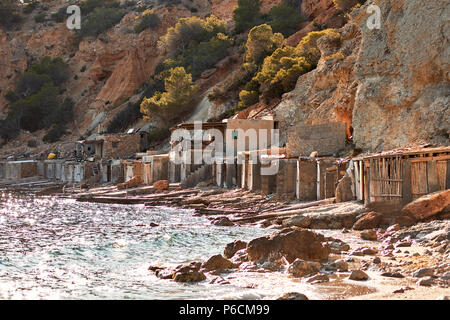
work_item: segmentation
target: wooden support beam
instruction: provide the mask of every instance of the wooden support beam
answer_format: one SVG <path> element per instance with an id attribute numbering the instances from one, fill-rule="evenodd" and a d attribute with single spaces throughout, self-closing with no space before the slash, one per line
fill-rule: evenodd
<path id="1" fill-rule="evenodd" d="M 427 162 L 427 175 L 429 190 L 430 193 L 435 192 L 439 190 L 439 182 L 437 174 L 436 161 L 431 161 Z"/>
<path id="2" fill-rule="evenodd" d="M 446 179 L 446 187 L 444 188 L 449 189 L 450 189 L 450 161 L 448 160 L 447 161 Z"/>
<path id="3" fill-rule="evenodd" d="M 406 204 L 412 201 L 412 195 L 411 174 L 411 164 L 410 160 L 405 160 L 403 161 L 402 172 L 402 176 L 403 180 L 402 187 L 403 200 L 403 204 Z"/>

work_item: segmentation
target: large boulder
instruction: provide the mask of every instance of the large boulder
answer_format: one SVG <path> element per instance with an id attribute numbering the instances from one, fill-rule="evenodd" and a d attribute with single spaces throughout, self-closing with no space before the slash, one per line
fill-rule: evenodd
<path id="1" fill-rule="evenodd" d="M 160 180 L 153 183 L 153 186 L 159 194 L 160 193 L 166 191 L 169 189 L 169 181 L 167 180 Z"/>
<path id="2" fill-rule="evenodd" d="M 217 254 L 208 259 L 202 266 L 202 268 L 206 269 L 208 271 L 216 270 L 229 269 L 236 268 L 236 265 L 232 262 L 221 255 Z"/>
<path id="3" fill-rule="evenodd" d="M 353 227 L 354 230 L 361 230 L 377 228 L 380 224 L 383 218 L 383 214 L 379 213 L 373 211 L 368 213 L 356 221 Z"/>
<path id="4" fill-rule="evenodd" d="M 353 194 L 352 185 L 353 185 L 351 177 L 347 174 L 339 181 L 339 182 L 337 186 L 335 194 L 336 196 L 336 202 L 344 202 L 353 200 L 354 196 Z"/>
<path id="5" fill-rule="evenodd" d="M 450 205 L 450 189 L 447 190 L 435 192 L 421 197 L 406 205 L 402 210 L 402 215 L 410 217 L 417 220 L 422 220 L 435 215 L 443 211 L 446 207 Z"/>
<path id="6" fill-rule="evenodd" d="M 321 268 L 321 267 L 320 263 L 301 260 L 302 259 L 297 259 L 289 266 L 288 271 L 291 274 L 295 277 L 304 277 L 313 275 L 319 272 Z"/>
<path id="7" fill-rule="evenodd" d="M 234 242 L 230 243 L 227 244 L 224 250 L 224 256 L 229 259 L 233 257 L 237 251 L 244 249 L 247 247 L 247 242 L 246 242 L 239 240 L 235 240 Z"/>
<path id="8" fill-rule="evenodd" d="M 273 233 L 267 236 L 261 237 L 250 241 L 247 247 L 248 259 L 255 262 L 263 260 L 267 260 L 272 256 L 278 254 L 284 255 L 290 264 L 297 258 L 310 261 L 317 261 L 326 260 L 330 253 L 329 247 L 321 244 L 325 241 L 324 236 L 309 230 L 290 227 Z"/>
<path id="9" fill-rule="evenodd" d="M 123 183 L 119 183 L 116 187 L 120 190 L 125 189 L 138 187 L 138 186 L 142 185 L 143 181 L 141 177 L 139 176 L 135 176 L 131 179 Z"/>
<path id="10" fill-rule="evenodd" d="M 207 279 L 206 278 L 206 277 L 203 272 L 202 272 L 195 270 L 190 270 L 188 271 L 182 272 L 178 272 L 173 275 L 173 280 L 176 282 L 199 282 Z"/>
<path id="11" fill-rule="evenodd" d="M 305 295 L 301 293 L 294 292 L 290 292 L 283 295 L 276 299 L 279 300 L 309 300 L 306 295 Z"/>

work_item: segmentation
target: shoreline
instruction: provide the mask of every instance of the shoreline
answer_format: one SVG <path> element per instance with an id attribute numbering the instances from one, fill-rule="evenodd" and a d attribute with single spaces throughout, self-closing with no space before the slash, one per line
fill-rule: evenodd
<path id="1" fill-rule="evenodd" d="M 328 244 L 336 246 L 336 242 L 340 241 L 341 249 L 332 248 L 326 261 L 321 261 L 320 271 L 300 277 L 291 276 L 293 281 L 299 281 L 312 284 L 321 292 L 329 292 L 327 299 L 434 299 L 450 295 L 450 285 L 449 240 L 443 238 L 450 229 L 450 220 L 435 220 L 410 227 L 386 226 L 371 229 L 377 234 L 376 241 L 358 239 L 363 231 L 350 230 L 357 217 L 368 212 L 363 205 L 355 201 L 336 204 L 333 199 L 310 202 L 301 202 L 278 196 L 264 196 L 242 189 L 224 189 L 213 187 L 182 189 L 175 185 L 170 185 L 167 191 L 159 192 L 152 187 L 142 187 L 120 190 L 113 186 L 105 186 L 83 191 L 77 188 L 64 188 L 63 193 L 54 192 L 59 186 L 46 187 L 36 193 L 67 197 L 78 201 L 108 203 L 141 204 L 148 206 L 162 206 L 194 210 L 194 215 L 206 217 L 212 224 L 223 227 L 248 225 L 271 229 L 275 232 L 288 229 L 306 230 L 325 235 Z M 277 272 L 290 273 L 288 264 L 284 261 L 240 261 L 233 255 L 228 259 L 220 260 L 218 265 L 207 270 L 203 267 L 208 261 L 188 270 L 206 274 L 208 281 L 218 281 L 227 286 L 226 277 L 234 272 Z M 416 235 L 427 230 L 425 236 L 438 232 L 441 239 L 437 242 L 432 238 L 424 240 L 412 237 L 411 228 L 416 228 Z M 361 270 L 368 276 L 368 280 L 348 280 L 352 270 Z M 414 273 L 423 268 L 433 269 L 433 276 L 419 277 L 415 277 Z M 152 270 L 166 273 L 162 281 L 172 281 L 175 277 L 173 270 Z M 332 265 L 338 261 L 347 263 L 346 270 L 333 270 Z M 310 215 L 310 225 L 304 228 L 305 223 L 294 219 Z M 224 260 L 232 261 L 235 265 L 223 268 Z M 341 250 L 345 243 L 347 250 Z M 431 283 L 424 285 L 426 279 Z M 327 223 L 327 228 L 321 228 Z"/>

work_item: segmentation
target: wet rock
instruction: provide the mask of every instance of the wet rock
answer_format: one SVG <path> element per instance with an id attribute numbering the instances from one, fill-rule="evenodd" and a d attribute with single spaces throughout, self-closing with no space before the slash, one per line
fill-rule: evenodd
<path id="1" fill-rule="evenodd" d="M 236 252 L 231 259 L 231 261 L 237 265 L 248 261 L 248 253 L 247 255 L 246 249 L 241 249 Z"/>
<path id="2" fill-rule="evenodd" d="M 431 286 L 433 283 L 433 278 L 431 277 L 425 277 L 427 278 L 423 278 L 417 281 L 416 284 L 420 286 Z"/>
<path id="3" fill-rule="evenodd" d="M 306 295 L 305 295 L 301 293 L 293 292 L 289 292 L 291 293 L 287 293 L 276 299 L 279 300 L 309 300 Z"/>
<path id="4" fill-rule="evenodd" d="M 440 277 L 441 280 L 442 278 L 442 280 L 446 281 L 450 280 L 450 272 L 446 272 L 445 274 Z"/>
<path id="5" fill-rule="evenodd" d="M 402 240 L 404 241 L 397 242 L 395 245 L 396 248 L 401 247 L 410 247 L 412 244 L 412 242 L 408 240 Z"/>
<path id="6" fill-rule="evenodd" d="M 320 271 L 321 267 L 322 266 L 318 263 L 310 262 L 299 259 L 297 259 L 289 266 L 288 271 L 291 274 L 295 277 L 304 277 L 309 276 L 315 274 Z"/>
<path id="7" fill-rule="evenodd" d="M 155 274 L 158 278 L 167 280 L 168 279 L 173 279 L 174 273 L 174 271 L 173 270 L 165 269 L 161 269 L 163 270 L 159 270 L 155 271 Z"/>
<path id="8" fill-rule="evenodd" d="M 159 224 L 151 222 L 149 225 L 149 226 L 153 228 L 154 227 L 155 227 L 159 226 Z"/>
<path id="9" fill-rule="evenodd" d="M 414 290 L 413 288 L 406 286 L 408 287 L 403 287 L 392 292 L 395 294 L 402 293 L 403 293 L 408 290 Z"/>
<path id="10" fill-rule="evenodd" d="M 403 227 L 408 227 L 413 225 L 418 221 L 411 217 L 401 215 L 403 216 L 399 216 L 395 218 L 396 224 L 397 224 Z"/>
<path id="11" fill-rule="evenodd" d="M 384 277 L 400 278 L 404 278 L 404 275 L 400 274 L 402 273 L 396 272 L 385 272 L 380 275 Z"/>
<path id="12" fill-rule="evenodd" d="M 355 249 L 350 252 L 350 255 L 356 256 L 373 255 L 377 254 L 378 252 L 378 250 L 374 248 L 360 247 L 362 248 L 359 248 Z"/>
<path id="13" fill-rule="evenodd" d="M 246 249 L 248 254 L 249 260 L 254 261 L 258 261 L 266 259 L 271 255 L 279 253 L 285 256 L 288 262 L 292 263 L 297 258 L 310 261 L 327 260 L 331 249 L 321 244 L 325 239 L 323 235 L 304 229 L 300 229 L 291 227 L 273 233 L 267 236 L 258 238 L 250 241 Z"/>
<path id="14" fill-rule="evenodd" d="M 378 257 L 376 257 L 371 261 L 375 264 L 380 264 L 381 263 L 381 259 Z"/>
<path id="15" fill-rule="evenodd" d="M 169 181 L 167 180 L 160 180 L 153 183 L 153 186 L 159 194 L 160 193 L 166 191 L 169 189 Z"/>
<path id="16" fill-rule="evenodd" d="M 228 269 L 232 269 L 237 267 L 233 262 L 225 258 L 220 254 L 217 254 L 208 259 L 202 266 L 206 271 L 219 270 Z"/>
<path id="17" fill-rule="evenodd" d="M 390 233 L 400 230 L 401 228 L 399 224 L 395 224 L 391 226 L 386 229 L 386 233 Z"/>
<path id="18" fill-rule="evenodd" d="M 215 278 L 208 283 L 212 284 L 227 285 L 228 285 L 231 283 L 222 277 L 217 277 Z"/>
<path id="19" fill-rule="evenodd" d="M 328 241 L 324 244 L 330 248 L 331 252 L 332 253 L 336 254 L 340 254 L 341 252 L 350 250 L 350 245 L 338 239 L 333 239 L 333 241 Z"/>
<path id="20" fill-rule="evenodd" d="M 176 282 L 198 282 L 202 281 L 206 279 L 206 277 L 204 273 L 196 270 L 188 270 L 190 271 L 182 272 L 178 272 L 173 275 L 173 280 Z"/>
<path id="21" fill-rule="evenodd" d="M 312 217 L 308 216 L 297 216 L 292 218 L 283 220 L 282 225 L 285 226 L 294 226 L 302 228 L 307 228 L 310 226 L 312 219 Z"/>
<path id="22" fill-rule="evenodd" d="M 216 220 L 212 221 L 212 224 L 218 226 L 234 226 L 235 224 L 227 217 L 223 217 Z"/>
<path id="23" fill-rule="evenodd" d="M 328 282 L 330 281 L 329 277 L 325 274 L 317 274 L 315 275 L 305 279 L 306 282 L 309 283 L 314 284 Z"/>
<path id="24" fill-rule="evenodd" d="M 228 243 L 225 247 L 224 252 L 224 256 L 229 259 L 233 257 L 237 251 L 244 249 L 247 247 L 247 242 L 246 242 L 239 240 L 235 240 L 234 242 Z"/>
<path id="25" fill-rule="evenodd" d="M 406 205 L 402 210 L 402 215 L 410 217 L 417 220 L 422 220 L 427 218 L 433 216 L 442 211 L 448 206 L 450 206 L 450 189 L 447 190 L 435 192 L 421 197 Z"/>
<path id="26" fill-rule="evenodd" d="M 206 188 L 211 184 L 205 181 L 202 181 L 200 182 L 196 185 L 196 188 Z"/>
<path id="27" fill-rule="evenodd" d="M 369 278 L 367 274 L 364 271 L 360 270 L 353 270 L 350 275 L 349 278 L 350 280 L 363 281 L 368 279 Z"/>
<path id="28" fill-rule="evenodd" d="M 429 268 L 421 268 L 413 273 L 413 277 L 420 278 L 425 277 L 434 276 L 434 272 L 433 269 Z"/>
<path id="29" fill-rule="evenodd" d="M 271 271 L 273 272 L 283 270 L 285 267 L 285 263 L 286 262 L 279 259 L 277 260 L 265 261 L 260 265 L 263 270 L 264 268 L 264 271 Z"/>
<path id="30" fill-rule="evenodd" d="M 330 270 L 333 271 L 335 270 L 340 272 L 344 272 L 348 271 L 348 263 L 345 261 L 341 259 L 333 262 L 326 266 L 326 270 Z"/>
<path id="31" fill-rule="evenodd" d="M 363 230 L 377 228 L 380 224 L 384 215 L 381 214 L 373 211 L 368 213 L 361 218 L 357 220 L 353 226 L 354 231 L 355 230 Z"/>
<path id="32" fill-rule="evenodd" d="M 361 239 L 371 241 L 377 241 L 377 238 L 378 240 L 377 234 L 375 230 L 365 230 L 360 233 L 360 235 Z"/>

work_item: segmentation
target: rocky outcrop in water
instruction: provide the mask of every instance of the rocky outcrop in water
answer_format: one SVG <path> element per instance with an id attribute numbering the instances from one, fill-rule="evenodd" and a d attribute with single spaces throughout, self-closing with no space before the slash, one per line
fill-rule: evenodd
<path id="1" fill-rule="evenodd" d="M 280 254 L 284 256 L 289 262 L 293 262 L 297 258 L 310 261 L 318 261 L 327 259 L 331 249 L 321 244 L 326 239 L 321 235 L 309 230 L 291 227 L 276 232 L 268 236 L 255 239 L 249 242 L 246 250 L 251 261 L 258 261 L 267 260 L 271 255 Z"/>

